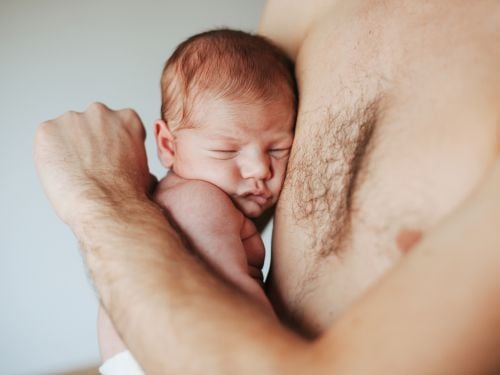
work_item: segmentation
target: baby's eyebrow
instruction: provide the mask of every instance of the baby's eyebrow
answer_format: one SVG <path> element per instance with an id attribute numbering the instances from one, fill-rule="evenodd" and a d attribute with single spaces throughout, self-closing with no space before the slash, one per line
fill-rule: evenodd
<path id="1" fill-rule="evenodd" d="M 273 139 L 270 139 L 271 143 L 274 144 L 279 145 L 290 144 L 290 147 L 293 140 L 293 135 L 279 135 Z"/>
<path id="2" fill-rule="evenodd" d="M 239 139 L 225 134 L 217 133 L 210 133 L 206 135 L 206 138 L 213 140 L 218 140 L 235 141 L 239 141 Z"/>

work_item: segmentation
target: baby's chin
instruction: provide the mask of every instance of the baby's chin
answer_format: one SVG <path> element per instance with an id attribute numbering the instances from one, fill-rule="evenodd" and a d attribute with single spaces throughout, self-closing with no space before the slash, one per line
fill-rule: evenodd
<path id="1" fill-rule="evenodd" d="M 235 202 L 237 207 L 246 217 L 253 218 L 257 218 L 263 214 L 263 212 L 269 207 L 263 207 L 253 202 L 244 202 L 243 204 L 240 202 Z"/>
<path id="2" fill-rule="evenodd" d="M 243 214 L 247 217 L 252 218 L 257 218 L 262 215 L 263 211 L 264 210 L 260 209 L 258 210 L 242 210 Z"/>
<path id="3" fill-rule="evenodd" d="M 247 205 L 243 205 L 237 204 L 237 208 L 247 217 L 252 218 L 256 218 L 260 216 L 263 212 L 263 209 L 259 207 L 248 207 Z"/>

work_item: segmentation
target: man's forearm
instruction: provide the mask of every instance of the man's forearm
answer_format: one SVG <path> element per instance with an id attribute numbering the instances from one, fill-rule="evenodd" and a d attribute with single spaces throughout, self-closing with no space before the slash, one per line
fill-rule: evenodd
<path id="1" fill-rule="evenodd" d="M 102 205 L 73 226 L 79 241 L 103 303 L 124 340 L 147 373 L 246 373 L 286 373 L 288 366 L 292 366 L 292 358 L 304 357 L 306 352 L 302 340 L 280 326 L 259 306 L 215 277 L 202 262 L 184 248 L 183 243 L 165 219 L 156 205 L 144 199 L 112 206 Z M 280 361 L 283 355 L 287 357 L 287 361 Z M 123 306 L 131 306 L 126 311 Z"/>
<path id="2" fill-rule="evenodd" d="M 122 337 L 147 373 L 274 373 L 287 372 L 286 367 L 292 365 L 303 342 L 271 319 L 260 307 L 234 289 L 220 281 L 205 266 L 186 250 L 178 236 L 166 221 L 158 207 L 145 197 L 151 183 L 144 144 L 145 131 L 138 115 L 131 109 L 113 111 L 101 103 L 92 103 L 84 113 L 68 112 L 57 118 L 41 124 L 37 131 L 34 146 L 34 157 L 38 174 L 45 192 L 58 216 L 72 228 L 78 239 L 104 306 Z M 280 361 L 286 353 L 288 359 Z"/>

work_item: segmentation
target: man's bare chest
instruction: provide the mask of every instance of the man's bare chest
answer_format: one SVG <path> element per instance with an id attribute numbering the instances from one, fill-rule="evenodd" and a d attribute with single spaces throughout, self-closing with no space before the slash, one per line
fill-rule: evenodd
<path id="1" fill-rule="evenodd" d="M 298 58 L 297 67 L 301 99 L 295 142 L 275 224 L 276 231 L 272 278 L 276 294 L 295 323 L 306 327 L 306 331 L 319 332 L 402 255 L 398 248 L 398 236 L 407 231 L 425 232 L 463 201 L 484 176 L 495 150 L 490 131 L 461 120 L 460 107 L 472 104 L 455 95 L 456 89 L 449 84 L 450 80 L 456 79 L 443 57 L 435 57 L 437 46 L 424 46 L 420 52 L 422 59 L 409 64 L 407 56 L 418 56 L 415 52 L 407 53 L 402 39 L 415 41 L 415 35 L 400 35 L 394 31 L 380 36 L 365 23 L 358 28 L 353 26 L 348 33 L 331 24 L 309 35 Z M 454 68 L 466 67 L 464 76 L 470 75 L 470 63 L 457 60 Z M 443 96 L 449 98 L 448 102 L 440 100 Z"/>
<path id="2" fill-rule="evenodd" d="M 395 237 L 396 226 L 390 228 L 389 221 L 402 221 L 401 227 L 415 225 L 427 229 L 464 199 L 483 176 L 495 150 L 494 131 L 488 125 L 478 128 L 471 117 L 482 111 L 481 98 L 486 96 L 483 89 L 489 83 L 483 71 L 491 70 L 491 77 L 498 76 L 493 64 L 481 66 L 473 61 L 487 56 L 487 45 L 493 42 L 500 32 L 485 34 L 472 43 L 469 34 L 474 30 L 472 24 L 463 25 L 464 30 L 457 30 L 456 24 L 465 11 L 464 3 L 458 2 L 455 12 L 444 12 L 437 6 L 411 8 L 410 2 L 402 2 L 400 7 L 385 8 L 384 3 L 360 1 L 358 8 L 346 10 L 343 18 L 330 15 L 313 28 L 304 42 L 297 60 L 297 71 L 300 93 L 300 104 L 294 147 L 291 157 L 285 189 L 294 189 L 292 204 L 295 221 L 311 223 L 311 245 L 319 255 L 342 251 L 344 237 L 351 237 L 356 221 L 363 222 L 363 232 L 372 223 L 379 233 L 385 230 Z M 452 36 L 459 47 L 448 42 Z M 390 243 L 381 243 L 383 247 L 390 248 Z M 479 18 L 482 9 L 479 5 L 477 10 Z M 484 44 L 479 50 L 475 44 Z"/>

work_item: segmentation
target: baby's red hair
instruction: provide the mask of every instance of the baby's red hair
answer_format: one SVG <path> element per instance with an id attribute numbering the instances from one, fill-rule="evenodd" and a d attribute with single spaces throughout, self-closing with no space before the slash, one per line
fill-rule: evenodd
<path id="1" fill-rule="evenodd" d="M 194 35 L 179 45 L 166 63 L 161 76 L 161 91 L 162 97 L 161 116 L 171 129 L 194 126 L 189 121 L 189 114 L 192 107 L 202 93 L 216 97 L 249 102 L 260 101 L 264 103 L 285 98 L 289 100 L 295 115 L 297 108 L 297 92 L 293 69 L 293 64 L 283 51 L 263 37 L 229 29 L 219 29 Z"/>

